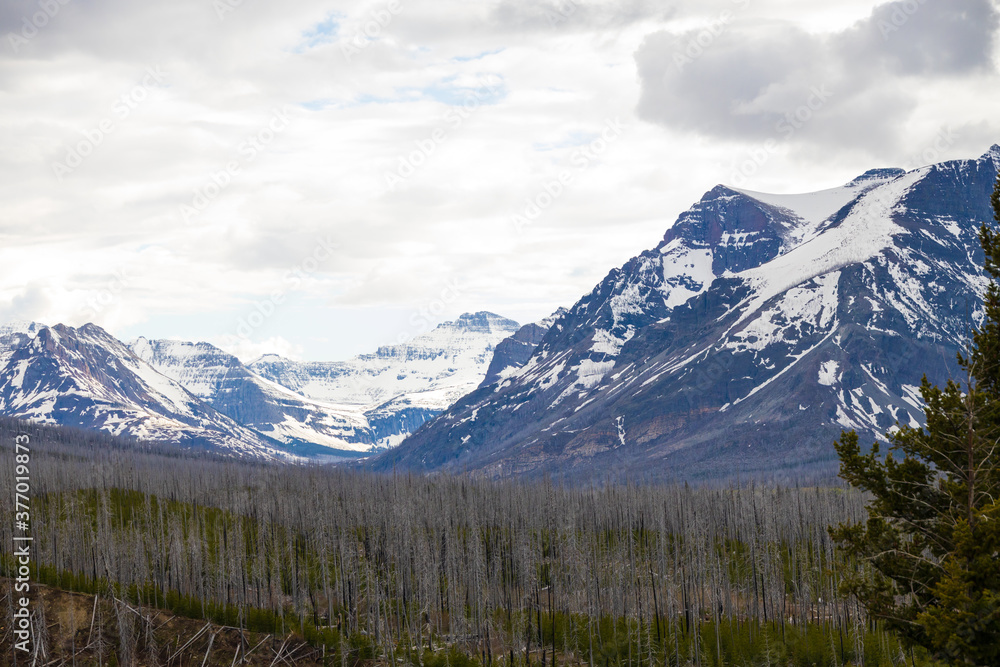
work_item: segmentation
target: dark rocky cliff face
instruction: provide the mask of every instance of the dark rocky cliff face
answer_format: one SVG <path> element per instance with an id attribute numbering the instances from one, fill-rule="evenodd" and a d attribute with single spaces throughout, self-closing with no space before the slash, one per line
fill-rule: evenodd
<path id="1" fill-rule="evenodd" d="M 530 323 L 522 327 L 512 336 L 502 341 L 496 346 L 491 362 L 481 386 L 491 385 L 499 379 L 505 370 L 521 368 L 528 361 L 548 330 L 546 326 L 536 323 Z"/>

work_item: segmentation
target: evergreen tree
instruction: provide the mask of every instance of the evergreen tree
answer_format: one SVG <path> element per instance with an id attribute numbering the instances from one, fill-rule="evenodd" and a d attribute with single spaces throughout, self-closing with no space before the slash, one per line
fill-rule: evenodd
<path id="1" fill-rule="evenodd" d="M 963 383 L 949 381 L 943 389 L 930 384 L 925 377 L 922 384 L 926 421 L 924 428 L 901 427 L 891 437 L 889 450 L 883 458 L 877 443 L 868 454 L 861 453 L 856 432 L 845 432 L 836 446 L 841 462 L 841 478 L 871 494 L 866 523 L 833 527 L 830 534 L 848 554 L 857 558 L 860 567 L 845 582 L 845 590 L 857 596 L 874 618 L 880 619 L 911 643 L 925 647 L 936 657 L 955 665 L 1000 666 L 1000 412 L 1000 234 L 983 223 L 979 238 L 985 253 L 985 270 L 990 279 L 985 295 L 985 320 L 974 333 L 966 356 L 960 354 L 958 360 L 967 375 Z M 1000 224 L 1000 177 L 991 198 L 996 221 Z"/>

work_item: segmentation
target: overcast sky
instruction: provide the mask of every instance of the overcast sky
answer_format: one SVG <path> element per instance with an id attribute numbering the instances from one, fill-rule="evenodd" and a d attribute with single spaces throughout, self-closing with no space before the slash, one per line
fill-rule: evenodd
<path id="1" fill-rule="evenodd" d="M 93 320 L 124 340 L 140 335 L 210 341 L 248 360 L 265 351 L 304 359 L 335 360 L 419 334 L 427 327 L 466 311 L 489 310 L 527 323 L 573 303 L 613 268 L 658 242 L 677 216 L 718 182 L 769 192 L 802 192 L 840 185 L 873 166 L 914 166 L 949 158 L 978 156 L 1000 139 L 995 6 L 990 0 L 909 0 L 905 2 L 769 0 L 524 0 L 402 0 L 354 2 L 235 0 L 6 0 L 0 4 L 0 194 L 0 318 L 78 325 Z"/>

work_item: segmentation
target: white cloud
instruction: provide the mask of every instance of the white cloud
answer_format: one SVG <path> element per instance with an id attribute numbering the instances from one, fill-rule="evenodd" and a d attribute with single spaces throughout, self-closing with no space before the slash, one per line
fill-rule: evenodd
<path id="1" fill-rule="evenodd" d="M 74 324 L 90 318 L 121 334 L 225 340 L 253 305 L 277 291 L 305 307 L 282 307 L 240 347 L 244 356 L 272 346 L 311 358 L 338 358 L 393 339 L 407 328 L 394 323 L 434 300 L 448 281 L 459 280 L 464 288 L 440 318 L 486 308 L 525 322 L 538 319 L 584 295 L 611 268 L 656 243 L 679 212 L 732 172 L 733 165 L 760 135 L 712 108 L 728 91 L 703 84 L 673 115 L 649 110 L 649 59 L 659 43 L 744 5 L 716 59 L 719 81 L 739 70 L 731 58 L 762 63 L 761 86 L 782 75 L 765 94 L 744 96 L 740 122 L 766 116 L 795 100 L 796 87 L 824 66 L 826 45 L 872 15 L 873 1 L 820 6 L 788 0 L 680 2 L 552 0 L 544 4 L 503 0 L 481 3 L 399 0 L 399 10 L 358 53 L 346 58 L 344 47 L 386 2 L 322 3 L 241 3 L 221 18 L 205 0 L 158 3 L 70 0 L 15 53 L 8 39 L 38 7 L 32 0 L 15 0 L 0 7 L 0 195 L 0 315 Z M 885 127 L 878 97 L 868 96 L 824 110 L 831 117 L 781 148 L 751 184 L 757 189 L 812 189 L 845 181 L 877 163 L 916 155 L 948 122 L 963 130 L 952 150 L 978 154 L 992 141 L 995 77 L 935 36 L 934 23 L 913 19 L 940 58 L 919 63 L 903 48 L 887 66 L 907 71 L 910 90 L 881 86 L 903 122 L 898 139 L 859 147 L 856 140 Z M 573 182 L 520 234 L 510 219 L 564 170 L 572 170 Z M 760 31 L 780 18 L 800 52 L 766 51 L 759 44 Z M 581 170 L 579 152 L 617 117 L 626 128 Z M 297 282 L 288 277 L 329 237 L 329 255 Z M 386 189 L 386 174 L 399 169 L 401 158 L 415 169 L 393 189 Z M 87 151 L 61 180 L 52 166 Z M 500 82 L 490 94 L 476 95 L 483 81 Z M 840 76 L 850 79 L 846 55 L 836 62 Z M 118 288 L 107 287 L 122 270 L 130 277 Z M 187 221 L 181 207 L 205 204 Z M 111 299 L 90 317 L 93 299 L 106 300 Z M 939 76 L 942 66 L 963 76 Z M 289 116 L 278 130 L 275 115 Z"/>

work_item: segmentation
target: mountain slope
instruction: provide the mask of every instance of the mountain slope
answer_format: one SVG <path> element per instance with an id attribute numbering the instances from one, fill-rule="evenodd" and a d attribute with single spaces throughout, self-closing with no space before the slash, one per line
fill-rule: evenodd
<path id="1" fill-rule="evenodd" d="M 251 371 L 262 377 L 312 400 L 351 408 L 362 413 L 368 421 L 375 443 L 380 447 L 393 446 L 426 421 L 478 386 L 486 373 L 497 345 L 519 329 L 518 322 L 487 312 L 462 314 L 457 320 L 444 323 L 404 344 L 379 347 L 375 353 L 362 355 L 343 362 L 297 362 L 274 355 L 266 355 L 247 365 Z"/>
<path id="2" fill-rule="evenodd" d="M 990 219 L 989 198 L 1000 161 L 1000 146 L 976 160 L 952 161 L 906 173 L 890 169 L 872 170 L 842 187 L 805 195 L 771 195 L 717 186 L 677 220 L 659 245 L 616 269 L 554 323 L 525 365 L 494 385 L 481 387 L 372 464 L 376 469 L 469 470 L 488 475 L 541 475 L 577 479 L 637 477 L 718 479 L 736 476 L 830 475 L 836 470 L 832 442 L 843 428 L 856 428 L 866 440 L 880 437 L 898 421 L 917 425 L 922 417 L 918 388 L 924 371 L 932 381 L 942 381 L 955 372 L 955 351 L 978 312 L 984 281 L 976 232 L 981 221 Z"/>
<path id="3" fill-rule="evenodd" d="M 204 342 L 197 343 L 139 338 L 129 343 L 129 348 L 140 358 L 162 374 L 173 379 L 193 394 L 233 420 L 292 447 L 298 455 L 329 455 L 369 451 L 375 444 L 374 434 L 363 414 L 351 408 L 314 401 L 253 373 L 234 356 Z"/>
<path id="4" fill-rule="evenodd" d="M 160 374 L 139 359 L 123 344 L 93 323 L 76 329 L 59 324 L 52 327 L 35 326 L 36 333 L 13 348 L 0 372 L 0 414 L 44 423 L 79 427 L 147 440 L 173 443 L 181 446 L 218 449 L 239 455 L 269 459 L 288 458 L 278 444 L 239 424 L 208 406 L 172 380 Z"/>
<path id="5" fill-rule="evenodd" d="M 541 321 L 524 325 L 513 334 L 499 343 L 496 347 L 485 377 L 479 387 L 492 384 L 511 375 L 526 364 L 552 324 L 566 312 L 566 308 L 559 308 L 556 312 Z"/>
<path id="6" fill-rule="evenodd" d="M 36 322 L 16 321 L 0 325 L 0 367 L 6 364 L 16 349 L 20 348 L 32 339 L 45 325 Z"/>
<path id="7" fill-rule="evenodd" d="M 494 346 L 519 328 L 516 322 L 488 313 L 475 313 L 444 324 L 404 345 L 385 347 L 347 362 L 303 364 L 275 357 L 258 360 L 257 367 L 288 386 L 253 372 L 235 357 L 209 344 L 139 338 L 127 346 L 92 324 L 76 329 L 22 322 L 0 326 L 0 414 L 127 435 L 137 438 L 228 450 L 255 456 L 294 456 L 324 459 L 359 456 L 396 443 L 480 383 L 493 354 Z M 308 389 L 319 396 L 309 397 L 293 389 Z"/>

